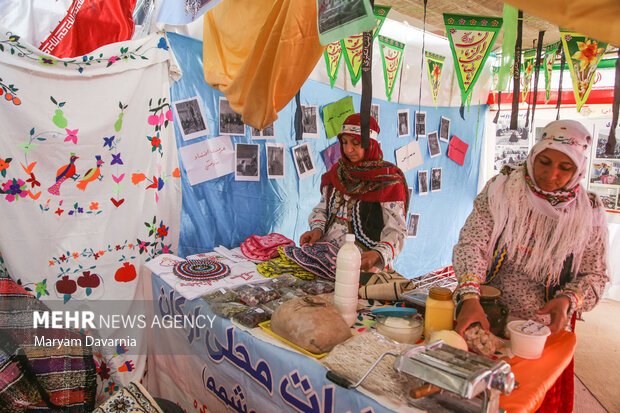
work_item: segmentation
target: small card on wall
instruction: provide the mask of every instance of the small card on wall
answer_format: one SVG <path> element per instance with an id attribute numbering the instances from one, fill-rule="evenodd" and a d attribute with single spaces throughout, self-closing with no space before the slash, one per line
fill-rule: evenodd
<path id="1" fill-rule="evenodd" d="M 457 163 L 462 166 L 464 164 L 464 160 L 468 149 L 468 144 L 460 139 L 455 135 L 453 135 L 449 142 L 448 151 L 448 157 L 453 160 Z"/>
<path id="2" fill-rule="evenodd" d="M 423 164 L 421 153 L 420 146 L 418 141 L 413 141 L 408 144 L 400 148 L 395 151 L 397 166 L 404 172 Z"/>

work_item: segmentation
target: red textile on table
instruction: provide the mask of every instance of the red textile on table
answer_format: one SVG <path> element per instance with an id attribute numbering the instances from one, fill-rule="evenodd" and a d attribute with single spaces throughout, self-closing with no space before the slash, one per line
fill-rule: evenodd
<path id="1" fill-rule="evenodd" d="M 136 4 L 136 0 L 75 0 L 70 7 L 67 14 L 39 47 L 40 50 L 60 58 L 81 56 L 87 54 L 100 47 L 112 43 L 128 40 L 133 36 L 135 26 L 132 15 Z"/>

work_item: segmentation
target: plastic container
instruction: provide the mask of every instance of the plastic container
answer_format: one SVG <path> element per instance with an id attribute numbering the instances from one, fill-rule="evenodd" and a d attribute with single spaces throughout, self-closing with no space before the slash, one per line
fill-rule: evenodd
<path id="1" fill-rule="evenodd" d="M 340 249 L 337 255 L 336 266 L 336 276 L 335 281 L 341 285 L 337 292 L 334 295 L 334 305 L 349 325 L 353 324 L 357 318 L 357 301 L 359 286 L 361 255 L 358 249 L 355 245 L 355 234 L 346 234 L 345 239 L 345 243 Z M 351 303 L 354 298 L 355 302 L 355 309 Z"/>
<path id="2" fill-rule="evenodd" d="M 401 343 L 414 344 L 420 340 L 424 329 L 424 323 L 419 315 L 392 316 L 376 315 L 376 328 L 377 332 L 391 339 Z"/>
<path id="3" fill-rule="evenodd" d="M 547 338 L 551 333 L 548 327 L 537 323 L 533 323 L 534 329 L 525 328 L 525 331 L 522 331 L 526 322 L 532 325 L 531 323 L 524 320 L 516 320 L 508 323 L 507 328 L 510 335 L 510 344 L 512 353 L 517 356 L 526 359 L 537 359 L 541 357 Z"/>
<path id="4" fill-rule="evenodd" d="M 455 307 L 452 298 L 452 291 L 446 288 L 440 287 L 434 287 L 429 290 L 429 294 L 426 300 L 425 307 L 425 322 L 424 333 L 425 337 L 430 337 L 430 334 L 435 331 L 446 330 L 452 330 L 454 323 L 454 313 Z"/>

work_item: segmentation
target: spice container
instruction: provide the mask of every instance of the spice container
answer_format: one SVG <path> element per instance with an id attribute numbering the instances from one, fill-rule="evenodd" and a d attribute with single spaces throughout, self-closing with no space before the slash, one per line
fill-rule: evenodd
<path id="1" fill-rule="evenodd" d="M 504 336 L 505 329 L 509 312 L 508 306 L 501 301 L 501 290 L 491 286 L 483 285 L 480 288 L 480 303 L 486 315 L 490 325 L 490 331 L 497 336 Z"/>
<path id="2" fill-rule="evenodd" d="M 438 287 L 434 287 L 429 290 L 429 294 L 426 300 L 425 313 L 425 322 L 424 333 L 425 337 L 429 337 L 432 332 L 443 330 L 453 330 L 454 312 L 454 303 L 452 299 L 452 292 L 448 288 Z"/>

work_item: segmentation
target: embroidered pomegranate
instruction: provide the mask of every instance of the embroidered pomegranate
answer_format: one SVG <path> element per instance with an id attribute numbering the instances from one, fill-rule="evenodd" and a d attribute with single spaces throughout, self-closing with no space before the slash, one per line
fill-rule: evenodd
<path id="1" fill-rule="evenodd" d="M 80 287 L 85 288 L 95 288 L 99 286 L 100 282 L 99 276 L 98 275 L 93 273 L 91 275 L 90 271 L 85 271 L 82 276 L 78 277 L 77 283 Z"/>
<path id="2" fill-rule="evenodd" d="M 115 280 L 119 282 L 129 282 L 135 279 L 137 275 L 136 270 L 134 265 L 128 262 L 124 262 L 122 267 L 117 270 L 115 274 Z"/>
<path id="3" fill-rule="evenodd" d="M 69 276 L 63 276 L 62 279 L 56 282 L 56 290 L 61 294 L 73 294 L 77 289 L 76 281 L 69 279 Z"/>

